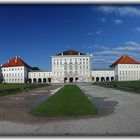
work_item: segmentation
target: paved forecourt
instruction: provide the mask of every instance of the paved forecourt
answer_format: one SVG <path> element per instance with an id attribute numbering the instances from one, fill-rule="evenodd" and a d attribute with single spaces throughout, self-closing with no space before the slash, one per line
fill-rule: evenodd
<path id="1" fill-rule="evenodd" d="M 113 112 L 106 115 L 93 117 L 88 117 L 76 119 L 75 118 L 71 119 L 51 120 L 44 123 L 26 124 L 7 121 L 0 121 L 0 134 L 14 135 L 68 135 L 140 135 L 140 95 L 138 94 L 129 93 L 121 91 L 106 88 L 97 86 L 94 86 L 87 83 L 82 83 L 77 85 L 91 98 L 98 98 L 96 97 L 103 99 L 108 102 L 112 102 L 116 103 L 115 108 Z"/>

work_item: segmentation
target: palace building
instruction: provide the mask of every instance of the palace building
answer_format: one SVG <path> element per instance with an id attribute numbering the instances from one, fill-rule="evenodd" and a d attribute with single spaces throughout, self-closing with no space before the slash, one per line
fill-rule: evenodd
<path id="1" fill-rule="evenodd" d="M 84 54 L 80 52 L 73 50 L 69 50 L 60 53 L 55 56 L 52 56 L 52 76 L 53 74 L 52 81 L 54 83 L 77 82 L 89 82 L 91 81 L 92 59 L 91 55 L 87 54 Z"/>
<path id="2" fill-rule="evenodd" d="M 1 68 L 2 72 L 2 81 L 5 83 L 27 83 L 28 81 L 28 73 L 31 69 L 32 68 L 21 59 L 17 56 L 15 57 L 3 65 L 2 66 Z"/>
<path id="3" fill-rule="evenodd" d="M 52 76 L 52 72 L 49 72 L 41 70 L 31 70 L 28 74 L 28 82 L 31 83 L 51 83 L 52 81 L 51 82 Z"/>
<path id="4" fill-rule="evenodd" d="M 113 69 L 96 69 L 92 70 L 92 82 L 105 82 L 114 81 L 115 79 L 115 74 Z"/>
<path id="5" fill-rule="evenodd" d="M 1 66 L 0 73 L 0 82 L 7 83 L 61 83 L 80 82 L 99 82 L 120 81 L 133 81 L 140 80 L 140 63 L 134 59 L 127 55 L 122 56 L 109 67 L 111 68 L 105 69 L 92 69 L 92 59 L 93 61 L 92 55 L 79 52 L 79 51 L 72 50 L 68 50 L 63 52 L 62 52 L 54 56 L 51 56 L 52 66 L 52 70 L 50 71 L 38 70 L 33 70 L 31 66 L 24 62 L 21 58 L 17 56 L 12 59 L 3 65 Z"/>
<path id="6" fill-rule="evenodd" d="M 115 80 L 118 81 L 133 81 L 140 80 L 140 62 L 137 61 L 127 55 L 124 55 L 121 57 L 115 62 L 110 66 L 114 71 L 115 75 Z"/>

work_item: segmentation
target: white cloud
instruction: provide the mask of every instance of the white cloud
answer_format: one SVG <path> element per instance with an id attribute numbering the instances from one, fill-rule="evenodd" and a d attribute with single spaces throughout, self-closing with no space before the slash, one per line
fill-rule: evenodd
<path id="1" fill-rule="evenodd" d="M 136 27 L 134 30 L 138 32 L 140 32 L 140 27 Z"/>
<path id="2" fill-rule="evenodd" d="M 88 46 L 89 49 L 93 49 L 93 47 L 92 46 Z"/>
<path id="3" fill-rule="evenodd" d="M 88 32 L 87 34 L 88 36 L 101 35 L 103 33 L 102 29 L 98 29 L 100 30 L 96 30 L 95 32 Z"/>
<path id="4" fill-rule="evenodd" d="M 122 22 L 122 20 L 118 19 L 117 19 L 113 21 L 117 24 L 121 24 Z"/>
<path id="5" fill-rule="evenodd" d="M 100 65 L 104 65 L 108 66 L 112 64 L 114 62 L 120 57 L 125 54 L 131 55 L 130 56 L 135 58 L 136 60 L 140 60 L 139 56 L 140 52 L 140 43 L 133 41 L 128 41 L 126 42 L 121 46 L 115 47 L 116 48 L 111 48 L 103 46 L 97 45 L 97 44 L 92 46 L 93 54 L 93 60 L 96 65 L 98 64 Z M 96 48 L 100 48 L 100 50 L 99 50 Z"/>
<path id="6" fill-rule="evenodd" d="M 102 30 L 98 30 L 96 33 L 96 35 L 101 35 L 103 31 Z"/>
<path id="7" fill-rule="evenodd" d="M 98 49 L 103 50 L 108 50 L 108 48 L 102 45 L 100 45 L 94 44 L 94 45 L 87 47 L 90 49 L 96 49 L 94 48 Z"/>
<path id="8" fill-rule="evenodd" d="M 106 13 L 114 13 L 121 16 L 140 16 L 140 9 L 130 6 L 111 6 L 103 5 L 105 6 L 101 6 L 97 9 L 100 11 Z"/>
<path id="9" fill-rule="evenodd" d="M 105 18 L 101 18 L 102 23 L 103 22 L 107 21 L 107 19 Z"/>
<path id="10" fill-rule="evenodd" d="M 94 35 L 94 33 L 90 32 L 89 31 L 87 35 L 90 36 Z"/>
<path id="11" fill-rule="evenodd" d="M 116 11 L 116 7 L 114 6 L 107 6 L 103 5 L 105 6 L 100 6 L 98 9 L 103 12 L 107 13 L 111 13 L 115 11 Z"/>
<path id="12" fill-rule="evenodd" d="M 129 45 L 135 46 L 140 45 L 136 42 L 132 41 L 128 41 L 124 44 Z"/>
<path id="13" fill-rule="evenodd" d="M 115 48 L 115 50 L 122 51 L 140 51 L 140 44 L 136 42 L 132 41 L 129 41 L 125 43 L 123 47 L 119 47 Z"/>

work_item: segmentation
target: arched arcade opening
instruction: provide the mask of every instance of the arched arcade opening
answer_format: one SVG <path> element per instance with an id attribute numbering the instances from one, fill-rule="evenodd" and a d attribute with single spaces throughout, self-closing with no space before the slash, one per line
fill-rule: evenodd
<path id="1" fill-rule="evenodd" d="M 37 81 L 35 77 L 33 80 L 33 83 L 37 83 Z"/>
<path id="2" fill-rule="evenodd" d="M 105 80 L 105 78 L 103 77 L 101 77 L 101 82 L 104 82 Z"/>
<path id="3" fill-rule="evenodd" d="M 47 79 L 45 78 L 43 78 L 43 83 L 46 83 L 47 81 Z"/>
<path id="4" fill-rule="evenodd" d="M 42 83 L 42 79 L 40 77 L 38 80 L 38 83 Z"/>
<path id="5" fill-rule="evenodd" d="M 69 79 L 70 84 L 71 83 L 73 82 L 73 78 L 71 76 Z"/>
<path id="6" fill-rule="evenodd" d="M 99 82 L 100 80 L 100 78 L 98 77 L 96 77 L 96 82 Z"/>
<path id="7" fill-rule="evenodd" d="M 106 77 L 106 81 L 108 82 L 109 81 L 109 77 Z"/>

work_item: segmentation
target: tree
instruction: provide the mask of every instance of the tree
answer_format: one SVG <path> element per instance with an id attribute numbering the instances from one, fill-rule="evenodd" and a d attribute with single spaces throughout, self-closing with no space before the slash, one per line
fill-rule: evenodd
<path id="1" fill-rule="evenodd" d="M 37 67 L 32 67 L 32 70 L 41 70 Z"/>

